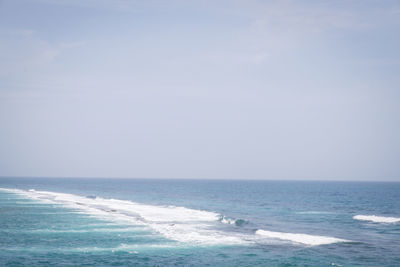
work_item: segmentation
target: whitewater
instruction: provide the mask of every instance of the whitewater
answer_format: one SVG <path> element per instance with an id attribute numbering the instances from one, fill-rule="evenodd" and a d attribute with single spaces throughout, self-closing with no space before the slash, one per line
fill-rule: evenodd
<path id="1" fill-rule="evenodd" d="M 374 222 L 377 223 L 396 223 L 400 222 L 400 218 L 393 217 L 389 217 L 372 215 L 357 215 L 353 217 L 355 220 L 368 221 Z"/>
<path id="2" fill-rule="evenodd" d="M 400 266 L 400 183 L 291 182 L 257 181 L 164 180 L 158 179 L 94 179 L 8 178 L 0 178 L 0 266 L 16 265 L 29 266 L 108 266 L 112 265 L 133 266 Z"/>
<path id="3" fill-rule="evenodd" d="M 185 242 L 194 244 L 213 245 L 224 244 L 222 245 L 249 244 L 254 243 L 269 242 L 273 239 L 290 241 L 296 244 L 310 245 L 310 246 L 331 244 L 338 242 L 349 242 L 349 240 L 331 237 L 305 234 L 276 232 L 259 229 L 252 233 L 238 233 L 219 230 L 215 230 L 216 226 L 220 223 L 235 225 L 243 219 L 231 219 L 217 213 L 208 211 L 191 209 L 183 207 L 171 206 L 158 206 L 142 204 L 124 200 L 112 199 L 106 199 L 95 196 L 81 196 L 63 193 L 44 191 L 36 191 L 35 189 L 25 190 L 0 188 L 1 190 L 21 195 L 35 200 L 62 205 L 68 208 L 79 210 L 102 219 L 148 226 L 169 239 L 181 242 Z M 267 236 L 267 240 L 262 239 Z"/>

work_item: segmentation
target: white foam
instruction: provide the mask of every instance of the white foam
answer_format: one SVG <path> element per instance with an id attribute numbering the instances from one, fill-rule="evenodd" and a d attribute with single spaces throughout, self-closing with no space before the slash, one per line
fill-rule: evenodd
<path id="1" fill-rule="evenodd" d="M 226 224 L 230 224 L 234 225 L 236 222 L 236 220 L 231 218 L 228 218 L 224 216 L 223 216 L 221 217 L 220 218 L 220 222 Z"/>
<path id="2" fill-rule="evenodd" d="M 137 225 L 143 225 L 161 234 L 168 239 L 191 244 L 210 245 L 246 245 L 266 241 L 265 237 L 272 239 L 279 239 L 293 242 L 297 244 L 314 245 L 321 245 L 348 241 L 346 240 L 332 237 L 303 234 L 297 234 L 259 230 L 256 231 L 256 235 L 249 233 L 221 230 L 218 224 L 223 223 L 229 225 L 236 224 L 237 220 L 225 217 L 217 213 L 208 211 L 191 209 L 183 207 L 171 206 L 161 206 L 142 204 L 130 201 L 113 199 L 106 199 L 98 197 L 94 198 L 90 198 L 69 194 L 44 191 L 11 189 L 4 189 L 0 188 L 0 190 L 6 191 L 22 195 L 29 198 L 54 204 L 60 204 L 66 207 L 71 208 L 78 212 L 83 212 L 102 219 L 119 223 L 125 223 Z M 260 240 L 260 236 L 264 237 Z"/>
<path id="3" fill-rule="evenodd" d="M 298 243 L 308 245 L 314 246 L 319 245 L 323 245 L 341 242 L 348 242 L 348 240 L 336 238 L 334 237 L 314 235 L 294 233 L 293 233 L 276 232 L 263 230 L 260 229 L 256 231 L 256 234 L 270 238 L 294 242 L 294 243 Z"/>
<path id="4" fill-rule="evenodd" d="M 371 215 L 357 215 L 352 218 L 356 220 L 369 221 L 379 223 L 396 223 L 400 222 L 400 218 L 394 217 L 387 217 Z"/>
<path id="5" fill-rule="evenodd" d="M 237 233 L 228 233 L 220 230 L 216 230 L 214 226 L 220 222 L 221 215 L 217 213 L 174 206 L 159 206 L 142 204 L 124 200 L 110 199 L 106 199 L 98 197 L 94 199 L 70 194 L 44 191 L 9 189 L 4 190 L 16 193 L 32 199 L 58 204 L 84 212 L 103 219 L 134 224 L 147 226 L 169 239 L 181 242 L 185 242 L 199 244 L 224 244 L 245 244 L 250 243 Z"/>
<path id="6" fill-rule="evenodd" d="M 247 223 L 247 221 L 242 219 L 238 219 L 230 218 L 225 216 L 221 216 L 219 219 L 220 222 L 225 224 L 238 226 L 242 226 Z"/>

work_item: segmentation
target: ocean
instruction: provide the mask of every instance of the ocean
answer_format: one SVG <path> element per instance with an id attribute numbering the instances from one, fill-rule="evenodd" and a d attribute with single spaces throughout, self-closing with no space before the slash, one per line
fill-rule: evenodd
<path id="1" fill-rule="evenodd" d="M 378 182 L 261 181 L 215 180 L 118 179 L 37 178 L 0 178 L 0 266 L 400 266 L 400 183 Z"/>

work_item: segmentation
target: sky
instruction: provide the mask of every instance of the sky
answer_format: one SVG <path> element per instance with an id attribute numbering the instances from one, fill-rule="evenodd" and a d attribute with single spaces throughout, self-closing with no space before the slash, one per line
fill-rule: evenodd
<path id="1" fill-rule="evenodd" d="M 0 176 L 163 178 L 311 180 L 357 180 L 400 181 L 400 0 L 300 0 L 296 1 L 242 0 L 145 0 L 0 0 Z"/>

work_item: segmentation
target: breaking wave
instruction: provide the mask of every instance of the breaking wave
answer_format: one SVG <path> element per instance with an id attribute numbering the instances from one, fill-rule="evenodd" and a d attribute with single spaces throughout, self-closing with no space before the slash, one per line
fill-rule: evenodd
<path id="1" fill-rule="evenodd" d="M 19 194 L 29 198 L 54 204 L 60 204 L 66 207 L 79 211 L 84 212 L 101 219 L 128 223 L 147 226 L 171 240 L 182 242 L 201 244 L 245 244 L 250 243 L 242 237 L 240 233 L 227 233 L 223 231 L 214 229 L 215 224 L 220 223 L 221 214 L 202 210 L 198 210 L 175 206 L 159 206 L 136 203 L 131 201 L 114 199 L 106 199 L 99 197 L 86 197 L 69 194 L 35 190 L 31 189 L 27 191 L 15 189 L 4 189 L 7 191 Z"/>
<path id="2" fill-rule="evenodd" d="M 400 222 L 400 218 L 394 217 L 387 217 L 371 215 L 357 215 L 353 217 L 353 219 L 358 220 L 365 221 L 369 221 L 379 223 L 396 223 Z"/>
<path id="3" fill-rule="evenodd" d="M 234 225 L 237 226 L 242 226 L 248 223 L 248 221 L 241 219 L 235 219 L 224 216 L 221 216 L 219 220 L 221 223 Z"/>
<path id="4" fill-rule="evenodd" d="M 243 226 L 249 222 L 245 220 L 230 218 L 212 211 L 199 210 L 176 206 L 160 206 L 143 204 L 125 200 L 111 199 L 107 199 L 96 196 L 81 196 L 70 194 L 45 191 L 10 189 L 4 189 L 0 188 L 0 190 L 6 191 L 18 194 L 31 199 L 53 204 L 59 204 L 65 207 L 70 208 L 77 212 L 83 212 L 104 220 L 132 225 L 142 225 L 162 235 L 168 239 L 180 242 L 203 245 L 245 245 L 258 243 L 275 239 L 293 242 L 297 244 L 312 245 L 321 245 L 339 242 L 346 242 L 347 240 L 332 237 L 293 233 L 274 232 L 259 229 L 255 232 L 251 229 L 242 228 L 235 230 L 233 228 L 227 229 L 230 225 L 239 226 Z M 227 225 L 223 227 L 217 227 L 223 224 Z"/>
<path id="5" fill-rule="evenodd" d="M 313 235 L 305 234 L 291 233 L 277 232 L 262 230 L 260 229 L 256 231 L 256 234 L 270 238 L 271 238 L 288 241 L 301 244 L 314 246 L 319 245 L 323 245 L 341 242 L 348 242 L 348 240 L 342 239 L 326 236 Z"/>

